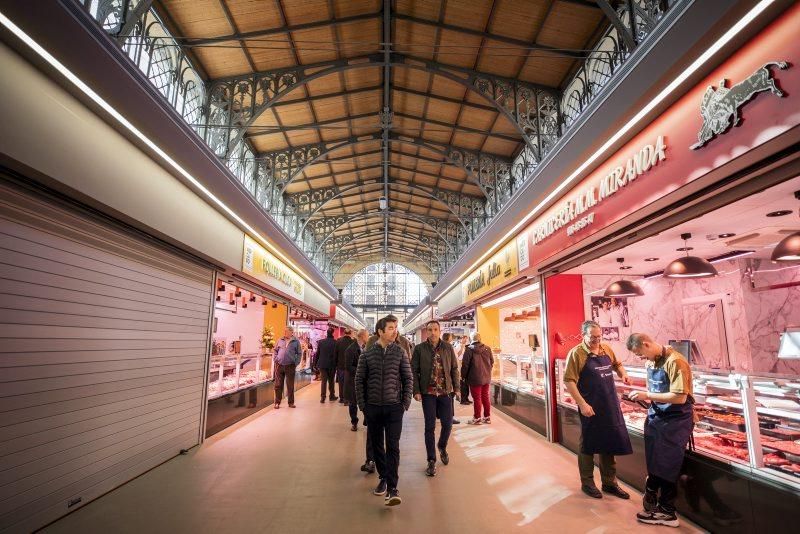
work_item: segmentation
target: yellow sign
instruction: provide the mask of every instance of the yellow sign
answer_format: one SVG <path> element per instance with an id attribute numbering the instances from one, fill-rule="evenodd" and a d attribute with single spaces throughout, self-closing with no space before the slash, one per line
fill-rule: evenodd
<path id="1" fill-rule="evenodd" d="M 262 247 L 249 236 L 245 236 L 243 260 L 243 272 L 285 293 L 302 300 L 304 296 L 304 280 Z"/>
<path id="2" fill-rule="evenodd" d="M 503 285 L 505 282 L 518 274 L 518 251 L 516 242 L 512 241 L 499 252 L 462 282 L 462 302 L 467 302 Z"/>

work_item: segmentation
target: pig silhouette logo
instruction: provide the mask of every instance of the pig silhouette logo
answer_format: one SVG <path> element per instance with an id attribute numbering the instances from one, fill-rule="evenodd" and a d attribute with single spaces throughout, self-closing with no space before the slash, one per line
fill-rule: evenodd
<path id="1" fill-rule="evenodd" d="M 746 79 L 730 88 L 726 88 L 727 80 L 723 79 L 716 90 L 712 85 L 708 87 L 703 97 L 701 105 L 701 115 L 703 119 L 703 125 L 698 135 L 698 142 L 689 147 L 694 150 L 699 149 L 716 136 L 725 132 L 732 126 L 736 126 L 740 123 L 739 108 L 751 99 L 758 93 L 768 91 L 779 97 L 783 97 L 784 93 L 775 84 L 770 67 L 776 67 L 782 70 L 789 68 L 788 62 L 781 61 L 767 63 L 756 71 Z"/>

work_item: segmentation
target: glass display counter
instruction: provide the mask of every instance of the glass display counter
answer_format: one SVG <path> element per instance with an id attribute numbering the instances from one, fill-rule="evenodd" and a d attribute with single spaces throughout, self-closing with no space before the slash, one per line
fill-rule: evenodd
<path id="1" fill-rule="evenodd" d="M 209 368 L 208 399 L 214 399 L 273 379 L 273 361 L 272 354 L 252 353 L 250 354 L 236 354 L 212 355 Z"/>
<path id="2" fill-rule="evenodd" d="M 547 430 L 546 401 L 545 393 L 547 389 L 546 368 L 544 357 L 527 355 L 501 353 L 497 355 L 498 365 L 497 377 L 493 377 L 493 398 L 495 406 L 546 436 Z"/>

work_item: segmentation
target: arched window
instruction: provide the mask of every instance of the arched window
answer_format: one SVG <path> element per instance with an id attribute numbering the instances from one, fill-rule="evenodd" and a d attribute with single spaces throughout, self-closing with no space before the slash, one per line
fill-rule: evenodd
<path id="1" fill-rule="evenodd" d="M 366 267 L 353 275 L 346 285 L 343 292 L 343 298 L 355 307 L 373 306 L 416 306 L 428 293 L 428 286 L 416 273 L 401 265 L 393 263 L 377 263 Z"/>

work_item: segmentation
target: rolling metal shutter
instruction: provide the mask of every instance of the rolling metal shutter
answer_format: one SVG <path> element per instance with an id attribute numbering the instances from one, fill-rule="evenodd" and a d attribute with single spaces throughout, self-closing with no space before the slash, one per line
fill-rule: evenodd
<path id="1" fill-rule="evenodd" d="M 212 270 L 129 231 L 25 191 L 0 177 L 0 530 L 28 531 L 38 528 L 161 463 L 200 442 L 214 274 Z"/>

